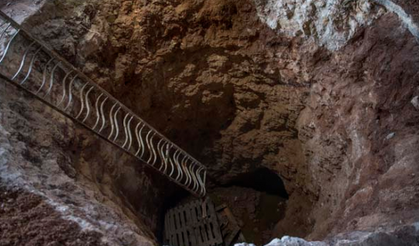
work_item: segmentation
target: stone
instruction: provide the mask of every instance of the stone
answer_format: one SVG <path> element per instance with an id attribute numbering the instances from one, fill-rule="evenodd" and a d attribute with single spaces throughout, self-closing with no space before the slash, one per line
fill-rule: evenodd
<path id="1" fill-rule="evenodd" d="M 300 238 L 285 236 L 280 239 L 275 239 L 270 242 L 271 243 L 264 245 L 267 246 L 327 246 L 327 244 L 322 242 L 308 242 Z"/>
<path id="2" fill-rule="evenodd" d="M 255 0 L 258 11 L 258 17 L 271 28 L 280 33 L 290 36 L 302 36 L 314 38 L 316 42 L 330 50 L 337 50 L 343 46 L 350 40 L 360 27 L 370 24 L 375 19 L 383 14 L 383 10 L 375 6 L 368 0 L 345 1 L 325 0 L 318 1 L 312 0 L 273 0 L 265 1 Z M 331 21 L 338 18 L 341 21 Z M 355 15 L 357 18 L 350 18 Z"/>
<path id="3" fill-rule="evenodd" d="M 419 96 L 416 96 L 412 98 L 411 103 L 415 108 L 417 110 L 419 110 Z"/>
<path id="4" fill-rule="evenodd" d="M 395 133 L 393 132 L 391 133 L 390 133 L 386 136 L 386 140 L 388 140 L 392 139 L 395 135 Z"/>

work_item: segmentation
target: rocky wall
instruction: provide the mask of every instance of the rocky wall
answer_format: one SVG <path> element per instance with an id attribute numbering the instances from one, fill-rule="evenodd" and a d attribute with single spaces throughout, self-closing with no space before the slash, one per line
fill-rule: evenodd
<path id="1" fill-rule="evenodd" d="M 0 217 L 0 245 L 28 245 L 28 243 L 68 243 L 65 245 L 79 245 L 84 242 L 88 245 L 156 245 L 155 234 L 158 230 L 165 196 L 171 192 L 169 188 L 165 194 L 162 187 L 169 185 L 164 180 L 133 158 L 106 142 L 93 136 L 91 132 L 80 126 L 74 124 L 71 120 L 3 80 L 0 81 L 0 185 L 4 196 L 1 200 Z M 63 230 L 68 230 L 68 234 L 63 234 Z"/>
<path id="2" fill-rule="evenodd" d="M 413 1 L 339 1 L 259 0 L 223 1 L 182 0 L 118 1 L 114 0 L 94 1 L 51 1 L 42 2 L 40 9 L 24 22 L 25 26 L 154 126 L 209 167 L 209 187 L 228 183 L 235 178 L 264 166 L 274 171 L 283 178 L 289 197 L 285 218 L 278 223 L 274 236 L 291 235 L 321 240 L 328 236 L 355 231 L 376 231 L 380 228 L 392 228 L 417 221 L 418 184 L 416 180 L 418 156 L 418 97 L 419 46 L 415 36 L 417 3 Z"/>

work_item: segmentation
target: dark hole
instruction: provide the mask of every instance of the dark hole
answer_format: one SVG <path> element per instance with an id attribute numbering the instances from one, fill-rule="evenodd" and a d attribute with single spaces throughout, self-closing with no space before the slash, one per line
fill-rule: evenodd
<path id="1" fill-rule="evenodd" d="M 227 186 L 239 186 L 253 189 L 261 192 L 265 192 L 272 195 L 280 196 L 288 200 L 288 193 L 286 192 L 284 184 L 281 178 L 276 173 L 272 171 L 267 168 L 260 168 L 252 172 L 241 175 L 228 184 Z"/>

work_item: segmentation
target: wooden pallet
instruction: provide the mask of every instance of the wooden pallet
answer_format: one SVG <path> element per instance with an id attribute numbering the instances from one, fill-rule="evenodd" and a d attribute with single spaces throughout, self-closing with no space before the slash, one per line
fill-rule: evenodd
<path id="1" fill-rule="evenodd" d="M 221 234 L 216 212 L 213 204 L 208 198 L 203 201 L 201 200 L 197 200 L 184 205 L 179 206 L 169 210 L 165 216 L 165 226 L 164 240 L 166 245 L 175 246 L 218 246 L 223 245 L 223 239 Z"/>

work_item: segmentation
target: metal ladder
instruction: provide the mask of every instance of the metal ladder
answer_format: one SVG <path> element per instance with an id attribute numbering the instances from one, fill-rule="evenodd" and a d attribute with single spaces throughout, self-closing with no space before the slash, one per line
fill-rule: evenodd
<path id="1" fill-rule="evenodd" d="M 129 109 L 52 50 L 33 37 L 18 24 L 1 11 L 0 13 L 0 78 L 28 92 L 64 115 L 79 123 L 105 140 L 113 144 L 143 162 L 147 164 L 174 182 L 198 197 L 204 197 L 206 193 L 205 183 L 207 170 L 205 166 L 157 131 Z"/>

